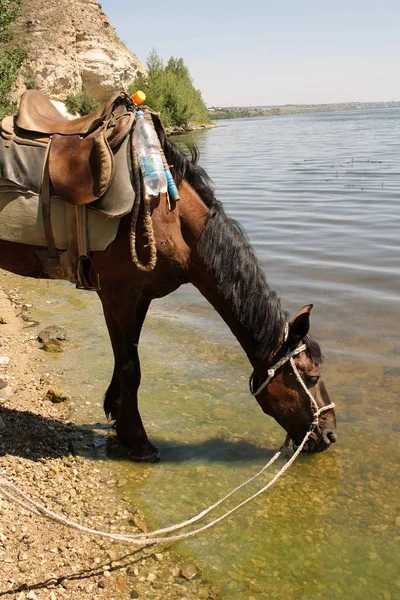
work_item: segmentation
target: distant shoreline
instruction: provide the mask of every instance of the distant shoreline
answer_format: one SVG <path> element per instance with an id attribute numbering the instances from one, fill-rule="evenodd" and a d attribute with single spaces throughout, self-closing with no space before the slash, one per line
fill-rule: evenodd
<path id="1" fill-rule="evenodd" d="M 341 103 L 306 105 L 294 105 L 243 107 L 212 107 L 208 109 L 208 115 L 211 120 L 267 116 L 278 116 L 290 114 L 326 112 L 333 112 L 353 110 L 364 110 L 388 108 L 400 108 L 400 101 L 393 101 L 391 102 L 369 102 L 361 103 L 355 102 Z"/>

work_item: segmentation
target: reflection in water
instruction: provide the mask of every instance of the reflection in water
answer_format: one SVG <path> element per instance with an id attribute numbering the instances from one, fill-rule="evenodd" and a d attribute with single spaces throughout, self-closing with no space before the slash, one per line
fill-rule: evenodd
<path id="1" fill-rule="evenodd" d="M 321 455 L 300 458 L 275 488 L 214 529 L 179 546 L 179 551 L 192 557 L 221 591 L 220 598 L 232 600 L 291 599 L 393 600 L 400 596 L 398 475 L 400 422 L 399 417 L 399 224 L 400 163 L 397 144 L 400 134 L 400 109 L 331 114 L 304 115 L 238 121 L 195 136 L 202 152 L 202 163 L 213 178 L 228 212 L 244 225 L 272 285 L 282 293 L 285 307 L 292 312 L 309 301 L 315 302 L 312 332 L 321 342 L 325 355 L 324 378 L 337 408 L 339 442 L 334 448 Z M 259 470 L 285 438 L 282 430 L 262 413 L 248 392 L 247 383 L 250 368 L 241 350 L 217 315 L 189 285 L 174 295 L 153 303 L 141 342 L 143 376 L 140 397 L 144 420 L 164 459 L 158 466 L 129 464 L 117 444 L 98 426 L 97 453 L 111 456 L 110 467 L 127 481 L 125 489 L 144 509 L 153 527 L 168 525 L 194 515 Z M 65 373 L 63 385 L 75 398 L 76 420 L 82 423 L 104 422 L 100 403 L 112 371 L 111 350 L 96 296 L 77 291 L 62 283 L 24 281 L 26 301 L 34 304 L 34 316 L 44 324 L 66 325 L 70 335 L 69 351 L 48 361 Z"/>

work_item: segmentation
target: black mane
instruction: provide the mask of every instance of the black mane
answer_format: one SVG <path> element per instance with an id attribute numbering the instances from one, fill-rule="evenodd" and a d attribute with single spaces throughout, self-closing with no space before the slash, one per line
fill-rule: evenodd
<path id="1" fill-rule="evenodd" d="M 198 165 L 199 152 L 195 146 L 190 147 L 190 157 L 183 153 L 168 139 L 163 131 L 157 130 L 169 165 L 173 165 L 175 181 L 179 184 L 184 179 L 199 195 L 209 209 L 208 222 L 199 240 L 197 249 L 207 268 L 215 278 L 221 292 L 241 326 L 250 333 L 256 345 L 254 349 L 257 358 L 264 360 L 272 351 L 277 349 L 287 318 L 286 314 L 282 309 L 278 294 L 269 288 L 264 272 L 260 267 L 256 257 L 240 226 L 232 219 L 227 216 L 222 205 L 215 197 L 210 178 L 202 167 Z M 318 344 L 312 342 L 312 354 L 322 358 Z"/>

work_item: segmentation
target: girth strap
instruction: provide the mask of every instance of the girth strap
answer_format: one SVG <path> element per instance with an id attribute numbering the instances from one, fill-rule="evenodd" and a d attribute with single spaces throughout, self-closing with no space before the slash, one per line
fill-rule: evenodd
<path id="1" fill-rule="evenodd" d="M 49 166 L 49 157 L 52 140 L 50 140 L 46 150 L 43 167 L 40 197 L 42 204 L 42 209 L 43 223 L 46 239 L 47 240 L 48 254 L 50 259 L 58 261 L 58 255 L 55 243 L 51 222 L 51 202 L 50 189 Z"/>

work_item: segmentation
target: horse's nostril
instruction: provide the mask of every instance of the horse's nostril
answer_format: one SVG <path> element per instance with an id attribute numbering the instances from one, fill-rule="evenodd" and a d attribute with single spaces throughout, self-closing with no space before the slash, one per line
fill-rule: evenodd
<path id="1" fill-rule="evenodd" d="M 337 435 L 336 433 L 332 431 L 328 431 L 326 434 L 327 437 L 331 443 L 335 443 L 337 440 Z"/>

